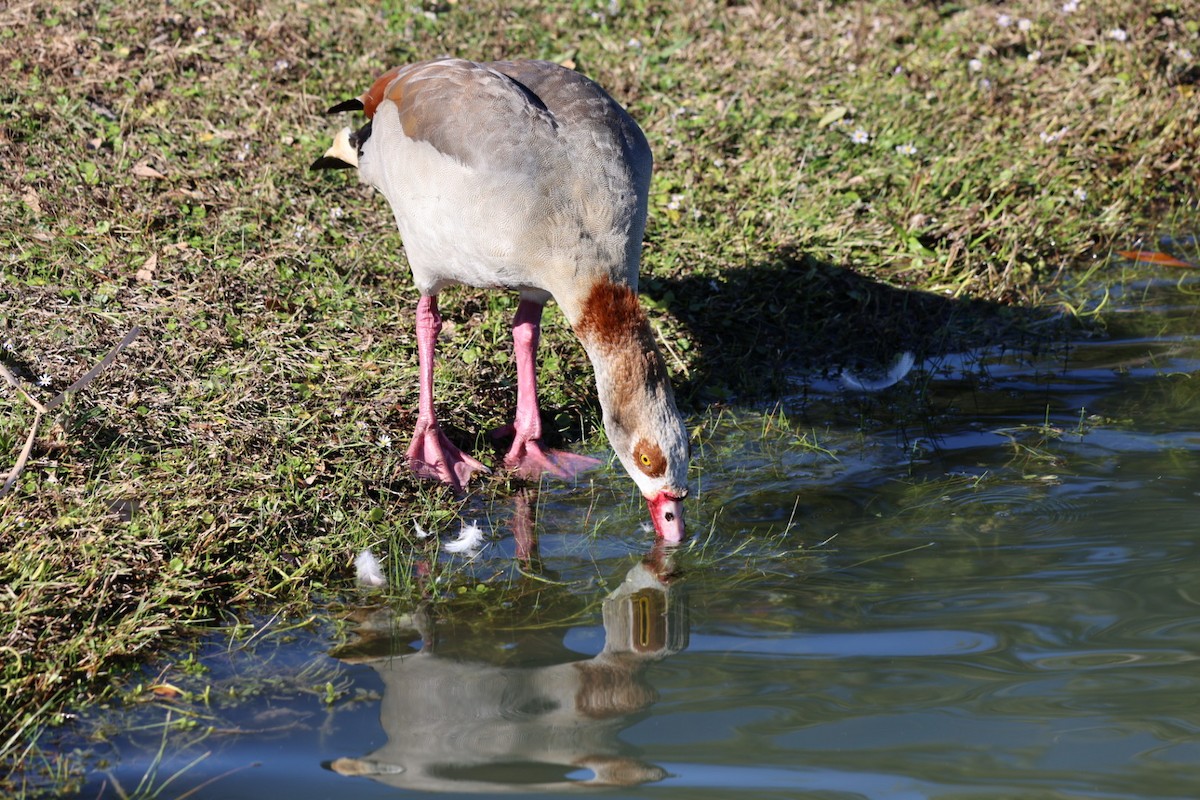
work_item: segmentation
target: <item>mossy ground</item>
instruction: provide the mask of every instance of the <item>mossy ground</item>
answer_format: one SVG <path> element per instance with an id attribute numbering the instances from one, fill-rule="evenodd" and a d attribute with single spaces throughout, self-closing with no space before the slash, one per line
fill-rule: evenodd
<path id="1" fill-rule="evenodd" d="M 408 536 L 412 519 L 445 524 L 461 502 L 446 490 L 411 479 L 402 461 L 417 395 L 411 289 L 398 235 L 382 199 L 348 177 L 307 171 L 340 123 L 321 114 L 393 64 L 448 54 L 475 59 L 546 58 L 574 65 L 606 86 L 644 126 L 657 156 L 642 287 L 669 361 L 689 406 L 780 391 L 778 362 L 814 369 L 885 357 L 901 347 L 928 353 L 1036 333 L 1058 288 L 1158 218 L 1194 218 L 1200 130 L 1200 9 L 1195 2 L 830 3 L 500 2 L 54 2 L 15 0 L 0 8 L 0 188 L 0 340 L 4 364 L 43 399 L 70 385 L 136 325 L 143 332 L 103 375 L 41 422 L 28 466 L 0 507 L 0 752 L 20 753 L 21 734 L 116 667 L 235 601 L 296 601 L 344 579 L 351 556 L 367 543 Z M 464 289 L 447 292 L 438 403 L 452 435 L 477 452 L 514 406 L 508 325 L 516 298 Z M 589 366 L 555 311 L 544 335 L 545 403 L 566 440 L 598 435 Z M 13 462 L 33 422 L 32 406 L 6 387 L 0 419 L 0 453 Z M 476 491 L 507 492 L 499 478 Z"/>

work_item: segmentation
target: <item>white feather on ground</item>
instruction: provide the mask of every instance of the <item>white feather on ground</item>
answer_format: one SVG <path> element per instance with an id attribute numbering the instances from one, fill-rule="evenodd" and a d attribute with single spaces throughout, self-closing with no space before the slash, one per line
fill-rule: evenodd
<path id="1" fill-rule="evenodd" d="M 422 528 L 419 523 L 414 519 L 413 523 L 415 536 L 421 540 L 427 539 L 430 535 L 430 532 Z"/>
<path id="2" fill-rule="evenodd" d="M 369 549 L 365 549 L 355 558 L 355 564 L 358 583 L 364 586 L 378 587 L 386 585 L 386 580 L 379 562 Z"/>
<path id="3" fill-rule="evenodd" d="M 468 525 L 463 525 L 457 538 L 443 544 L 443 548 L 446 552 L 455 553 L 461 553 L 473 555 L 477 554 L 482 547 L 484 540 L 484 532 L 475 521 Z"/>
<path id="4" fill-rule="evenodd" d="M 847 388 L 858 391 L 871 392 L 881 391 L 898 383 L 906 377 L 912 369 L 915 363 L 915 358 L 911 352 L 906 351 L 897 355 L 890 366 L 886 375 L 878 380 L 861 379 L 847 370 L 842 370 L 840 374 L 841 381 Z"/>

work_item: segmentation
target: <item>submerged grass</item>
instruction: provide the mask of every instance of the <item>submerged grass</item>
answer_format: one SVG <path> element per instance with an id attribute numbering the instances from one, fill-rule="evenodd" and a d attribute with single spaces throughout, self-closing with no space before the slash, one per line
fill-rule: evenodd
<path id="1" fill-rule="evenodd" d="M 0 9 L 0 147 L 5 157 L 0 224 L 0 360 L 43 403 L 73 383 L 136 325 L 144 332 L 100 377 L 42 420 L 26 466 L 0 508 L 0 759 L 18 767 L 31 732 L 58 719 L 64 702 L 104 689 L 113 670 L 145 656 L 168 635 L 214 620 L 232 603 L 293 602 L 345 583 L 353 555 L 367 545 L 412 541 L 412 521 L 444 529 L 468 500 L 412 479 L 403 467 L 404 438 L 414 418 L 416 365 L 409 314 L 415 302 L 394 228 L 380 198 L 345 178 L 306 171 L 338 123 L 320 114 L 390 65 L 445 53 L 479 59 L 533 57 L 572 63 L 607 86 L 647 129 L 657 160 L 644 265 L 644 293 L 684 397 L 693 405 L 776 392 L 788 383 L 784 364 L 816 370 L 887 361 L 898 348 L 922 355 L 990 341 L 1036 341 L 1051 318 L 1041 303 L 1153 218 L 1195 218 L 1200 32 L 1193 2 L 918 4 L 889 0 L 809 4 L 624 1 L 544 4 L 467 0 L 445 3 L 142 2 L 13 0 Z M 507 332 L 515 298 L 460 289 L 448 293 L 438 401 L 454 437 L 478 452 L 515 402 Z M 590 370 L 556 311 L 549 313 L 543 348 L 553 435 L 599 447 Z M 34 422 L 30 404 L 6 386 L 0 403 L 0 454 L 14 463 Z M 801 430 L 782 432 L 790 446 L 814 447 Z M 18 768 L 0 787 L 18 790 L 27 776 Z M 499 478 L 476 491 L 507 493 Z"/>

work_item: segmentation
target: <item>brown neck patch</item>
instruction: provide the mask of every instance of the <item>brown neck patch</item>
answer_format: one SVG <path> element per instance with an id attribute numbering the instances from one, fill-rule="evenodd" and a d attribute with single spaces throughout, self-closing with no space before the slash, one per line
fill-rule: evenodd
<path id="1" fill-rule="evenodd" d="M 576 333 L 586 346 L 605 359 L 615 397 L 610 398 L 613 411 L 638 414 L 637 410 L 649 387 L 667 384 L 665 366 L 654 340 L 647 315 L 640 305 L 636 293 L 628 286 L 602 280 L 593 285 L 583 303 L 582 312 L 575 327 Z"/>
<path id="2" fill-rule="evenodd" d="M 602 279 L 593 286 L 584 301 L 580 318 L 576 328 L 577 333 L 581 338 L 595 343 L 606 349 L 624 346 L 631 337 L 636 337 L 638 332 L 644 329 L 648 332 L 648 321 L 635 292 L 628 286 L 613 283 Z"/>
<path id="3" fill-rule="evenodd" d="M 630 331 L 636 329 L 646 316 L 633 289 L 610 281 L 599 281 L 592 287 L 583 303 L 583 312 L 580 316 L 580 324 L 575 326 L 579 336 L 586 337 L 599 344 L 610 345 L 618 338 L 628 338 Z"/>

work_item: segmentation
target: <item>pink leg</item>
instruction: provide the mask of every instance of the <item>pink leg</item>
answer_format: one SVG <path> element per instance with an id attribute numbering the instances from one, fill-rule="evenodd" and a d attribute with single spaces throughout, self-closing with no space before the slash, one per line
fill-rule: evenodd
<path id="1" fill-rule="evenodd" d="M 460 492 L 474 473 L 489 471 L 483 464 L 463 453 L 445 437 L 438 424 L 433 401 L 433 378 L 436 341 L 442 325 L 435 296 L 422 296 L 418 304 L 416 316 L 419 368 L 419 405 L 417 423 L 408 453 L 410 467 L 418 476 L 437 479 Z"/>
<path id="2" fill-rule="evenodd" d="M 540 323 L 543 305 L 523 299 L 519 304 L 513 325 L 513 335 L 518 384 L 517 405 L 514 423 L 498 430 L 495 434 L 506 435 L 511 432 L 515 439 L 505 459 L 505 465 L 517 475 L 526 478 L 536 478 L 546 472 L 567 479 L 573 478 L 580 472 L 597 466 L 600 462 L 593 458 L 545 448 L 540 441 L 542 431 L 537 393 L 536 355 L 540 334 Z"/>

